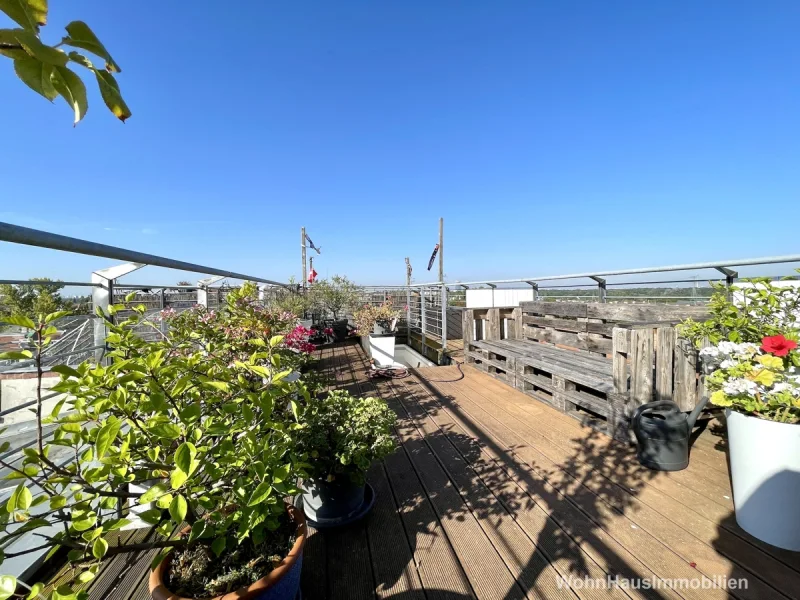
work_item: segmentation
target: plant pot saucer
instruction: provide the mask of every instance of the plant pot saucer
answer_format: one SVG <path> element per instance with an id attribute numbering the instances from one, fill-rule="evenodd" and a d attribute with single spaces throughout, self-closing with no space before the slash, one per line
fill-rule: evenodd
<path id="1" fill-rule="evenodd" d="M 317 521 L 306 518 L 308 525 L 316 529 L 324 529 L 342 527 L 357 522 L 368 514 L 375 504 L 376 498 L 376 494 L 372 486 L 368 482 L 365 484 L 364 497 L 364 502 L 358 510 L 344 517 L 321 519 Z M 294 500 L 294 506 L 303 511 L 303 501 L 302 494 L 298 494 Z"/>

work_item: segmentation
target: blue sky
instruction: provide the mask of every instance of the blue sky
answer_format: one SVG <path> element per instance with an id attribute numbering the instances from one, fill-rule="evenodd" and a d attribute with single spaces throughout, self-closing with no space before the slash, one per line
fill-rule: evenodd
<path id="1" fill-rule="evenodd" d="M 299 229 L 303 224 L 324 253 L 315 262 L 320 275 L 346 273 L 361 283 L 401 283 L 405 256 L 411 256 L 418 281 L 437 238 L 439 216 L 446 218 L 446 272 L 450 280 L 512 277 L 797 253 L 800 210 L 800 4 L 794 1 L 562 1 L 257 2 L 226 9 L 218 2 L 117 3 L 97 0 L 53 0 L 44 39 L 59 41 L 63 25 L 76 18 L 88 21 L 123 69 L 119 79 L 134 116 L 123 126 L 106 111 L 93 88 L 87 118 L 75 129 L 65 104 L 50 105 L 15 79 L 10 61 L 0 60 L 4 149 L 0 170 L 0 220 L 279 280 L 299 273 Z M 46 276 L 82 280 L 107 261 L 0 243 L 0 278 Z M 130 280 L 172 282 L 178 274 L 150 270 Z"/>

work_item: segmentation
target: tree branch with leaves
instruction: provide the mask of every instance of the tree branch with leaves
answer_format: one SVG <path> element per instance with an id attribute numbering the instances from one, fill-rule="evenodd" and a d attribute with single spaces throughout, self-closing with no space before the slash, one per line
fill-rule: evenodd
<path id="1" fill-rule="evenodd" d="M 73 111 L 75 124 L 82 120 L 88 109 L 88 102 L 86 86 L 81 78 L 70 66 L 77 65 L 89 71 L 95 78 L 103 101 L 111 112 L 123 122 L 132 115 L 124 100 L 114 74 L 121 72 L 120 67 L 87 24 L 82 21 L 73 21 L 66 25 L 66 35 L 56 44 L 46 44 L 41 37 L 41 28 L 47 25 L 48 9 L 48 0 L 0 0 L 0 11 L 20 27 L 12 28 L 0 28 L 0 54 L 13 60 L 16 74 L 29 87 L 52 102 L 60 95 Z M 102 59 L 104 67 L 96 67 L 89 57 L 76 50 L 82 50 Z"/>

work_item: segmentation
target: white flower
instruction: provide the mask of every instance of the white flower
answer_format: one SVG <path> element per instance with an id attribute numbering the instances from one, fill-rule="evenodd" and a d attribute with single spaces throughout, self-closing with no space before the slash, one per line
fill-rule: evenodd
<path id="1" fill-rule="evenodd" d="M 728 369 L 733 367 L 739 364 L 739 362 L 735 360 L 731 359 L 724 359 L 720 364 L 720 368 L 724 369 Z"/>
<path id="2" fill-rule="evenodd" d="M 723 384 L 723 390 L 725 394 L 730 396 L 747 395 L 753 395 L 759 390 L 759 386 L 754 382 L 750 380 L 742 378 L 737 378 L 735 379 L 730 379 Z"/>

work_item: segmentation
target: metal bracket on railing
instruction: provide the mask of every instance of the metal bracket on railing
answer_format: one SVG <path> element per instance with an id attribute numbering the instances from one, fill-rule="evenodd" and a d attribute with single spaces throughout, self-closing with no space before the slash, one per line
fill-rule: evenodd
<path id="1" fill-rule="evenodd" d="M 207 308 L 208 308 L 208 288 L 212 285 L 227 278 L 223 276 L 214 276 L 198 280 L 197 303 Z"/>
<path id="2" fill-rule="evenodd" d="M 599 297 L 599 302 L 604 303 L 607 301 L 607 294 L 606 279 L 596 276 L 590 276 L 588 277 L 598 283 Z"/>
<path id="3" fill-rule="evenodd" d="M 734 283 L 735 279 L 739 276 L 738 272 L 729 268 L 723 267 L 715 267 L 715 269 L 722 273 L 726 276 L 726 286 L 729 287 Z"/>
<path id="4" fill-rule="evenodd" d="M 113 303 L 114 288 L 116 280 L 147 265 L 140 263 L 126 263 L 93 272 L 91 276 L 92 283 L 100 285 L 92 288 L 92 299 L 93 309 L 96 315 L 97 308 L 101 308 L 104 313 L 108 313 L 108 306 Z M 99 348 L 95 350 L 95 360 L 100 363 L 105 352 L 106 325 L 103 319 L 94 318 L 94 345 Z"/>
<path id="5" fill-rule="evenodd" d="M 532 300 L 534 301 L 538 301 L 539 285 L 537 282 L 532 281 L 528 281 L 525 283 L 528 283 L 532 288 L 533 295 Z"/>
<path id="6" fill-rule="evenodd" d="M 495 307 L 495 290 L 498 286 L 496 284 L 488 283 L 487 285 L 491 288 L 492 292 L 491 293 L 492 300 L 491 303 L 491 307 Z"/>

